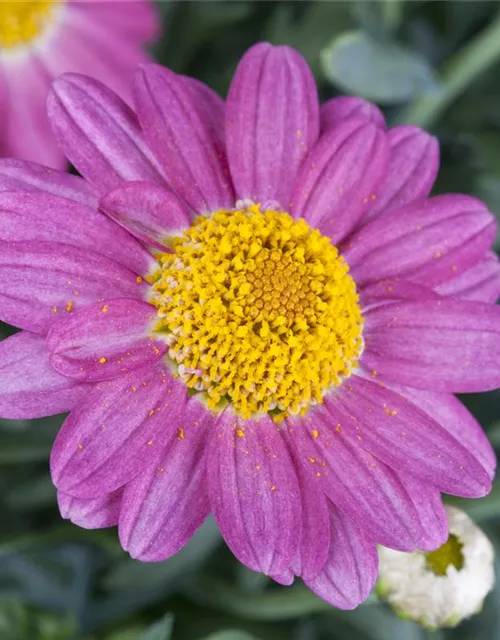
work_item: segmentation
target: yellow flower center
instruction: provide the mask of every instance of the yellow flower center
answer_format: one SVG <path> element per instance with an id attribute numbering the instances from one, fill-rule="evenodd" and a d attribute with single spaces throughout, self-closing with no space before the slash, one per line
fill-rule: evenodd
<path id="1" fill-rule="evenodd" d="M 159 268 L 150 279 L 152 286 L 151 302 L 158 308 L 157 332 L 161 332 L 170 346 L 169 356 L 183 380 L 192 390 L 206 393 L 209 408 L 218 408 L 228 401 L 245 418 L 269 411 L 278 421 L 289 414 L 304 413 L 310 404 L 321 402 L 325 392 L 349 376 L 362 351 L 362 320 L 355 284 L 348 272 L 348 266 L 328 238 L 310 228 L 304 220 L 295 221 L 287 214 L 269 210 L 261 211 L 259 204 L 235 211 L 219 211 L 209 216 L 200 216 L 189 229 L 171 241 L 173 252 L 158 254 Z"/>
<path id="2" fill-rule="evenodd" d="M 450 533 L 448 540 L 436 550 L 425 554 L 426 562 L 429 569 L 436 575 L 443 576 L 447 574 L 448 567 L 452 565 L 458 570 L 463 569 L 464 559 L 462 551 L 463 546 L 456 535 Z"/>
<path id="3" fill-rule="evenodd" d="M 19 0 L 7 2 L 0 1 L 0 48 L 10 49 L 22 45 L 29 43 L 42 33 L 45 28 L 54 18 L 54 0 L 36 0 L 30 1 Z"/>

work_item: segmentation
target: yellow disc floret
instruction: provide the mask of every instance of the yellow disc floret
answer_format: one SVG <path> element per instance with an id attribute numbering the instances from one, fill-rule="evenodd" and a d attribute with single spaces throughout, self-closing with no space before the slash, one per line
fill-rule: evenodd
<path id="1" fill-rule="evenodd" d="M 8 49 L 29 43 L 42 33 L 45 28 L 54 18 L 55 0 L 25 0 L 9 1 L 5 2 L 0 0 L 0 48 Z"/>
<path id="2" fill-rule="evenodd" d="M 152 277 L 151 301 L 158 309 L 157 332 L 162 333 L 170 346 L 169 356 L 186 384 L 194 390 L 205 392 L 210 409 L 229 401 L 244 418 L 268 411 L 279 420 L 289 414 L 303 413 L 310 404 L 321 402 L 326 390 L 341 383 L 352 371 L 362 351 L 362 320 L 354 281 L 348 273 L 348 266 L 328 238 L 310 228 L 304 220 L 295 221 L 287 214 L 269 210 L 261 211 L 257 204 L 244 209 L 216 212 L 209 216 L 200 216 L 189 229 L 172 240 L 173 252 L 157 255 L 160 267 Z"/>

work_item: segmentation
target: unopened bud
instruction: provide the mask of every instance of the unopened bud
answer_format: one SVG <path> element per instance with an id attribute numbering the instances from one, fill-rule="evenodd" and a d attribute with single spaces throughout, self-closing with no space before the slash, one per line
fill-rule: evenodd
<path id="1" fill-rule="evenodd" d="M 485 598 L 494 585 L 494 550 L 492 544 L 480 528 L 462 510 L 446 505 L 450 534 L 447 542 L 433 552 L 414 551 L 408 554 L 383 547 L 379 547 L 379 579 L 377 585 L 377 594 L 392 606 L 400 617 L 413 620 L 427 628 L 452 627 L 481 610 Z"/>

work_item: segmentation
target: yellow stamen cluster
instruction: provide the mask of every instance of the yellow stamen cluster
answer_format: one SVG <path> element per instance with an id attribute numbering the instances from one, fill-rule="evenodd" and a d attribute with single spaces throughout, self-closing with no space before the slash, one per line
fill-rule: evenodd
<path id="1" fill-rule="evenodd" d="M 53 19 L 54 5 L 54 0 L 25 0 L 9 1 L 5 2 L 0 0 L 0 48 L 10 49 L 30 42 L 36 38 Z"/>
<path id="2" fill-rule="evenodd" d="M 157 331 L 162 333 L 170 345 L 169 356 L 176 365 L 179 374 L 191 389 L 206 392 L 209 407 L 214 408 L 227 401 L 245 418 L 264 412 L 271 412 L 278 420 L 289 414 L 303 413 L 311 403 L 321 402 L 325 391 L 349 376 L 362 350 L 362 320 L 354 281 L 348 273 L 348 266 L 328 239 L 309 227 L 304 220 L 295 221 L 287 214 L 269 210 L 261 211 L 258 204 L 236 211 L 220 211 L 208 216 L 200 216 L 189 229 L 172 240 L 173 253 L 158 254 L 159 270 L 152 276 L 151 301 L 158 309 Z"/>

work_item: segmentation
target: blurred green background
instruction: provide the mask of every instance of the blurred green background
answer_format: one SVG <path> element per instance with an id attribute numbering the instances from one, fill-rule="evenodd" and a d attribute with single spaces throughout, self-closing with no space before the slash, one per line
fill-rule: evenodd
<path id="1" fill-rule="evenodd" d="M 284 589 L 239 565 L 222 543 L 214 525 L 209 521 L 179 555 L 162 564 L 141 564 L 130 559 L 120 548 L 115 530 L 84 531 L 60 519 L 47 465 L 51 444 L 62 421 L 62 416 L 42 420 L 0 423 L 0 640 L 421 640 L 500 640 L 500 585 L 488 598 L 482 613 L 454 630 L 430 633 L 411 623 L 402 621 L 374 598 L 354 612 L 337 612 L 311 594 L 300 583 Z M 492 211 L 500 215 L 500 4 L 496 1 L 347 1 L 343 2 L 265 1 L 213 2 L 162 2 L 159 6 L 163 22 L 163 35 L 153 52 L 158 60 L 178 72 L 196 76 L 224 95 L 240 55 L 257 40 L 298 47 L 313 68 L 323 99 L 351 92 L 379 103 L 391 125 L 407 121 L 426 127 L 441 139 L 442 168 L 435 192 L 457 191 L 477 195 L 488 203 Z M 468 511 L 500 549 L 500 487 L 498 483 L 489 497 L 473 502 L 453 500 Z M 494 445 L 500 448 L 500 393 L 463 398 L 487 431 Z M 5 337 L 14 330 L 0 324 L 0 336 Z"/>

